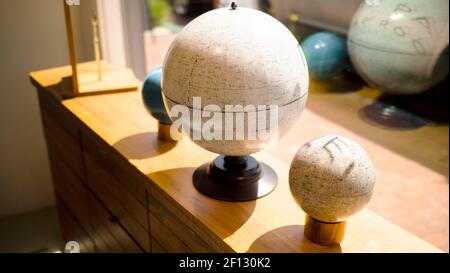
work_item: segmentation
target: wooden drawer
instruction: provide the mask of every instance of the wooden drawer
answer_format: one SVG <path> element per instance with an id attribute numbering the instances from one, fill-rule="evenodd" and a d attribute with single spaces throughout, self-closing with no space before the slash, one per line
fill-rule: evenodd
<path id="1" fill-rule="evenodd" d="M 157 241 L 157 247 L 154 251 L 158 251 L 164 250 L 171 253 L 173 252 L 178 253 L 189 253 L 193 251 L 172 232 L 169 228 L 159 221 L 157 217 L 152 214 L 150 218 L 151 224 L 151 228 L 152 240 Z"/>
<path id="2" fill-rule="evenodd" d="M 117 181 L 117 179 L 110 174 L 108 169 L 103 168 L 99 163 L 97 158 L 95 158 L 87 152 L 85 155 L 86 162 L 87 180 L 88 186 L 99 199 L 108 209 L 122 226 L 126 229 L 145 251 L 150 252 L 150 238 L 148 224 L 148 215 L 146 206 L 143 205 Z"/>
<path id="3" fill-rule="evenodd" d="M 79 133 L 74 136 L 64 129 L 60 124 L 55 121 L 54 117 L 50 115 L 46 110 L 41 111 L 43 125 L 48 147 L 52 147 L 55 152 L 59 155 L 60 159 L 64 161 L 81 179 L 84 183 L 85 177 L 81 141 Z"/>
<path id="4" fill-rule="evenodd" d="M 92 217 L 93 237 L 96 247 L 96 252 L 119 252 L 142 253 L 143 251 L 138 245 L 121 226 L 115 217 L 111 215 L 97 199 L 93 194 L 89 194 L 89 205 L 91 209 Z"/>
<path id="5" fill-rule="evenodd" d="M 152 248 L 152 253 L 167 253 L 167 252 L 153 236 L 151 240 Z"/>
<path id="6" fill-rule="evenodd" d="M 62 236 L 65 243 L 69 241 L 75 241 L 79 243 L 80 247 L 80 252 L 84 253 L 88 253 L 95 252 L 94 244 L 92 240 L 88 234 L 78 223 L 73 216 L 71 212 L 61 199 L 59 199 L 57 195 L 57 199 L 56 197 L 60 225 Z"/>
<path id="7" fill-rule="evenodd" d="M 96 159 L 96 164 L 108 171 L 108 174 L 116 179 L 122 186 L 125 189 L 144 206 L 147 206 L 146 193 L 144 186 L 148 179 L 135 168 L 128 160 L 124 158 L 112 147 L 106 143 L 98 136 L 88 128 L 81 128 L 81 133 L 84 151 L 89 153 L 92 157 Z"/>
<path id="8" fill-rule="evenodd" d="M 213 252 L 215 251 L 189 227 L 178 218 L 173 212 L 160 202 L 156 196 L 148 197 L 148 203 L 150 212 L 149 216 L 150 218 L 152 239 L 155 238 L 162 247 L 164 249 L 169 252 Z M 172 237 L 182 242 L 188 251 L 186 251 L 182 248 L 178 250 L 179 242 L 172 242 Z M 168 246 L 172 244 L 178 248 L 175 248 Z M 170 238 L 166 236 L 171 233 Z"/>
<path id="9" fill-rule="evenodd" d="M 88 191 L 85 185 L 75 173 L 64 163 L 56 152 L 54 146 L 49 146 L 48 148 L 51 168 L 52 172 L 54 188 L 58 197 L 63 200 L 66 205 L 71 211 L 76 219 L 88 233 L 91 231 L 90 218 L 90 212 L 88 204 Z"/>
<path id="10" fill-rule="evenodd" d="M 57 98 L 52 94 L 46 90 L 39 88 L 38 94 L 40 107 L 41 111 L 46 111 L 63 129 L 69 133 L 72 137 L 77 138 L 79 137 L 79 122 L 78 118 L 63 105 L 62 106 L 61 100 Z"/>

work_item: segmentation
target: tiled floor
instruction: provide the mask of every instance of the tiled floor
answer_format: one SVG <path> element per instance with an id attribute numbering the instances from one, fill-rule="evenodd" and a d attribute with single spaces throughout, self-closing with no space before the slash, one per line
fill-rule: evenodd
<path id="1" fill-rule="evenodd" d="M 376 166 L 390 173 L 384 175 L 390 179 L 378 179 L 374 195 L 368 208 L 394 223 L 445 251 L 449 251 L 449 187 L 448 176 L 437 173 L 394 152 L 390 153 L 390 162 L 382 155 L 375 155 L 373 159 Z M 159 33 L 159 35 L 151 35 L 148 31 L 145 35 L 147 66 L 149 71 L 156 66 L 162 64 L 165 54 L 175 36 L 173 33 Z M 299 125 L 298 130 L 294 128 L 282 140 L 281 144 L 284 148 L 274 154 L 284 161 L 289 164 L 298 147 L 294 144 L 291 148 L 290 143 L 299 143 L 299 132 L 304 128 Z M 376 151 L 380 147 L 375 143 L 369 142 L 357 134 L 347 131 L 340 132 L 336 130 L 336 134 L 342 133 L 349 136 Z M 403 160 L 408 163 L 406 169 L 395 165 L 395 160 Z M 320 135 L 324 133 L 318 129 L 314 132 L 309 132 L 310 135 Z M 411 179 L 404 180 L 404 173 L 410 173 Z M 414 169 L 410 169 L 412 165 Z M 398 176 L 395 174 L 403 174 Z"/>

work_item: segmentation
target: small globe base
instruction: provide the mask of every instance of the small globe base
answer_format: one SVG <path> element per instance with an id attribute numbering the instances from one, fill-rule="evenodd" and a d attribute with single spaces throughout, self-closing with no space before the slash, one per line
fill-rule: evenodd
<path id="1" fill-rule="evenodd" d="M 274 170 L 265 164 L 260 163 L 250 156 L 225 156 L 221 155 L 211 162 L 202 165 L 193 173 L 193 182 L 195 187 L 202 193 L 213 198 L 226 201 L 247 201 L 256 199 L 264 196 L 273 191 L 277 184 L 277 176 Z"/>
<path id="2" fill-rule="evenodd" d="M 175 142 L 179 141 L 182 137 L 182 133 L 179 131 L 176 132 L 176 134 L 175 138 L 172 138 L 170 130 L 171 130 L 171 126 L 172 125 L 159 122 L 158 123 L 158 139 L 162 141 L 169 142 Z"/>
<path id="3" fill-rule="evenodd" d="M 345 233 L 346 225 L 346 221 L 332 223 L 324 222 L 317 220 L 313 218 L 306 214 L 305 220 L 304 233 L 305 237 L 314 243 L 324 246 L 331 246 L 340 244 L 343 240 Z"/>

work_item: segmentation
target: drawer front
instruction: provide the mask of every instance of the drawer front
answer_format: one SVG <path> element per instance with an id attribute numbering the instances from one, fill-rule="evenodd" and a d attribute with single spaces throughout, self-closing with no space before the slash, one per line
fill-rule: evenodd
<path id="1" fill-rule="evenodd" d="M 143 251 L 138 245 L 121 226 L 115 217 L 111 215 L 97 199 L 93 194 L 89 194 L 89 207 L 91 208 L 92 216 L 93 238 L 95 243 L 97 252 L 119 252 L 142 253 Z"/>
<path id="2" fill-rule="evenodd" d="M 63 105 L 61 101 L 45 89 L 39 89 L 38 95 L 39 99 L 40 109 L 47 112 L 65 131 L 69 133 L 72 137 L 77 138 L 79 137 L 79 122 L 78 118 Z"/>
<path id="3" fill-rule="evenodd" d="M 146 191 L 144 187 L 145 183 L 147 183 L 147 177 L 143 176 L 129 161 L 122 156 L 109 145 L 102 140 L 93 132 L 90 129 L 82 127 L 81 130 L 82 140 L 84 151 L 89 153 L 92 157 L 96 159 L 97 165 L 107 170 L 109 175 L 113 177 L 136 199 L 144 206 L 147 206 Z"/>
<path id="4" fill-rule="evenodd" d="M 70 134 L 58 123 L 55 120 L 49 113 L 44 110 L 41 112 L 43 125 L 48 147 L 52 147 L 58 154 L 61 160 L 63 160 L 66 164 L 71 169 L 84 181 L 85 179 L 83 159 L 81 142 L 79 133 L 75 136 Z"/>
<path id="5" fill-rule="evenodd" d="M 163 243 L 165 239 L 161 238 L 162 234 L 159 235 L 154 233 L 158 231 L 154 227 L 154 218 L 158 221 L 156 224 L 159 228 L 159 223 L 163 224 L 169 231 L 185 245 L 194 252 L 199 253 L 205 252 L 207 253 L 215 251 L 188 226 L 181 220 L 169 209 L 167 205 L 162 204 L 157 197 L 155 193 L 154 195 L 148 197 L 148 203 L 150 212 L 151 230 L 152 238 L 156 236 L 156 239 L 165 250 L 166 245 Z"/>
<path id="6" fill-rule="evenodd" d="M 74 215 L 76 219 L 87 232 L 91 232 L 90 217 L 90 212 L 88 204 L 88 191 L 85 185 L 80 179 L 63 161 L 56 152 L 54 146 L 48 146 L 49 156 L 53 179 L 54 188 L 58 197 L 63 200 L 66 205 Z"/>
<path id="7" fill-rule="evenodd" d="M 158 244 L 155 251 L 158 251 L 158 247 L 168 252 L 173 253 L 189 253 L 193 251 L 172 232 L 169 228 L 159 221 L 157 217 L 152 214 L 150 218 L 151 224 L 151 228 L 152 240 L 156 240 Z"/>
<path id="8" fill-rule="evenodd" d="M 87 181 L 89 187 L 93 192 L 118 221 L 133 237 L 145 251 L 150 252 L 150 240 L 148 224 L 148 215 L 146 207 L 144 206 L 130 193 L 111 174 L 98 163 L 98 160 L 88 153 L 85 154 L 86 161 Z"/>
<path id="9" fill-rule="evenodd" d="M 79 243 L 80 247 L 80 253 L 90 253 L 95 252 L 94 244 L 92 240 L 85 230 L 81 227 L 75 219 L 70 211 L 67 207 L 62 200 L 56 197 L 60 225 L 62 236 L 65 243 L 69 241 L 75 241 Z"/>
<path id="10" fill-rule="evenodd" d="M 152 253 L 167 253 L 167 252 L 153 236 L 152 238 L 152 242 L 151 240 L 152 248 Z"/>

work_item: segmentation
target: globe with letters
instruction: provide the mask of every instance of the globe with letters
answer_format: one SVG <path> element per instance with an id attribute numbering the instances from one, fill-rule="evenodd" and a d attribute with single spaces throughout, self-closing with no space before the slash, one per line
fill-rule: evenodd
<path id="1" fill-rule="evenodd" d="M 281 137 L 297 119 L 306 104 L 309 83 L 308 70 L 304 55 L 297 41 L 287 28 L 273 17 L 257 10 L 239 7 L 231 7 L 209 11 L 190 22 L 177 36 L 170 47 L 165 59 L 162 80 L 162 90 L 166 106 L 174 124 L 182 123 L 184 131 L 196 143 L 207 150 L 224 155 L 235 156 L 247 155 L 269 147 L 275 138 L 267 136 L 269 132 Z M 188 112 L 189 118 L 178 118 Z"/>
<path id="2" fill-rule="evenodd" d="M 354 16 L 348 34 L 348 49 L 353 65 L 363 79 L 369 84 L 390 94 L 407 95 L 420 93 L 429 89 L 443 80 L 448 73 L 449 15 L 449 0 L 443 0 L 365 0 Z"/>

